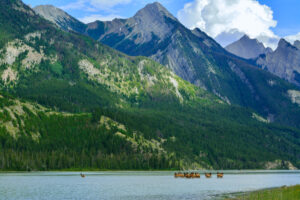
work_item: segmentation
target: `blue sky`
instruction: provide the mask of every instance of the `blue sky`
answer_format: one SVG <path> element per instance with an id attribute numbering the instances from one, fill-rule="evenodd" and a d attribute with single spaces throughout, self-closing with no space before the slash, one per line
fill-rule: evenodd
<path id="1" fill-rule="evenodd" d="M 278 21 L 277 27 L 273 29 L 276 34 L 282 37 L 289 35 L 293 35 L 299 33 L 300 31 L 300 1 L 298 0 L 260 0 L 261 3 L 267 5 L 271 7 L 274 13 L 274 19 Z"/>
<path id="2" fill-rule="evenodd" d="M 198 27 L 213 37 L 219 39 L 220 44 L 225 45 L 229 42 L 238 39 L 242 34 L 247 34 L 251 37 L 257 38 L 267 46 L 275 47 L 279 38 L 288 36 L 294 40 L 298 38 L 297 34 L 300 33 L 300 0 L 157 0 L 163 5 L 186 26 L 190 28 Z M 148 3 L 151 3 L 155 0 L 63 0 L 22 0 L 27 4 L 34 6 L 44 4 L 51 4 L 64 10 L 73 16 L 83 21 L 88 22 L 98 19 L 103 20 L 109 20 L 115 17 L 123 17 L 125 18 L 133 16 L 136 12 Z M 245 25 L 235 18 L 245 19 Z M 223 9 L 230 12 L 225 15 L 222 13 Z M 220 14 L 209 13 L 210 9 Z M 235 8 L 241 11 L 236 13 Z M 233 20 L 235 25 L 231 25 Z M 249 23 L 249 27 L 244 26 Z M 249 14 L 244 15 L 245 11 Z M 254 24 L 251 28 L 251 23 Z"/>
<path id="3" fill-rule="evenodd" d="M 49 4 L 62 8 L 66 11 L 73 16 L 77 18 L 83 18 L 90 15 L 98 14 L 103 16 L 112 15 L 116 15 L 121 16 L 127 18 L 133 16 L 138 10 L 142 8 L 147 4 L 156 1 L 160 2 L 163 5 L 173 14 L 176 16 L 178 11 L 183 8 L 184 4 L 188 2 L 190 2 L 190 0 L 133 0 L 129 3 L 125 4 L 121 4 L 117 5 L 112 8 L 105 9 L 98 8 L 98 9 L 94 11 L 90 11 L 82 9 L 65 9 L 64 7 L 77 1 L 78 0 L 63 0 L 65 1 L 57 0 L 23 0 L 23 2 L 30 5 L 34 7 L 38 5 Z"/>

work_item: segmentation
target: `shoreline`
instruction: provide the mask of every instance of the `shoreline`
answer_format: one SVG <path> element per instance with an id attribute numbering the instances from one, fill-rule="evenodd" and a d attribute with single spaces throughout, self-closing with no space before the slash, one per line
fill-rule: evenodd
<path id="1" fill-rule="evenodd" d="M 144 169 L 138 170 L 133 169 L 131 170 L 125 170 L 115 169 L 117 170 L 109 169 L 62 169 L 60 170 L 34 170 L 30 171 L 14 170 L 0 170 L 0 174 L 3 173 L 25 173 L 46 172 L 175 172 L 198 172 L 203 173 L 210 172 L 214 174 L 218 172 L 226 172 L 226 174 L 272 174 L 276 173 L 276 174 L 280 173 L 289 174 L 300 174 L 300 170 L 266 170 L 256 169 L 250 170 L 252 169 L 238 170 L 207 170 L 203 169 L 199 170 L 142 170 Z"/>
<path id="2" fill-rule="evenodd" d="M 283 200 L 284 199 L 294 200 L 298 200 L 300 196 L 300 186 L 298 183 L 297 185 L 293 185 L 289 186 L 284 185 L 279 187 L 274 187 L 251 191 L 243 192 L 232 193 L 228 194 L 224 194 L 221 199 L 228 200 L 239 200 L 242 198 L 243 200 L 247 200 L 256 199 L 265 200 L 274 199 L 274 197 L 276 197 L 281 196 Z"/>

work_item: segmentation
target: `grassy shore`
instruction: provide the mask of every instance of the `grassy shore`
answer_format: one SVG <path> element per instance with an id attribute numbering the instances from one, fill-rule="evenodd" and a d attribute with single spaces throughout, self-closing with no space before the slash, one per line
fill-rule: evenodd
<path id="1" fill-rule="evenodd" d="M 237 194 L 236 197 L 232 198 L 228 198 L 225 200 L 300 200 L 300 185 L 298 185 L 289 187 L 284 186 L 279 188 L 262 190 L 248 193 L 241 194 Z"/>

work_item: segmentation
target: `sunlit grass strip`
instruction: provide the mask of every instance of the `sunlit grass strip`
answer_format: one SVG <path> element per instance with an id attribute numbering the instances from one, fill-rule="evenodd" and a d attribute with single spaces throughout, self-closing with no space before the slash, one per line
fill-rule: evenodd
<path id="1" fill-rule="evenodd" d="M 270 189 L 252 192 L 241 195 L 240 195 L 230 200 L 300 200 L 300 185 L 298 185 L 296 186 L 286 187 L 286 186 L 274 189 Z"/>

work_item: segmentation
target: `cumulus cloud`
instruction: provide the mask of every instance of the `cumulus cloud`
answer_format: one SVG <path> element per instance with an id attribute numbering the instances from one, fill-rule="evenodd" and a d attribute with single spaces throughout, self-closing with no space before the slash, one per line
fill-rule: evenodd
<path id="1" fill-rule="evenodd" d="M 279 38 L 275 35 L 271 29 L 272 27 L 276 27 L 277 23 L 273 18 L 273 12 L 270 7 L 261 4 L 256 0 L 193 0 L 195 1 L 185 4 L 183 9 L 178 12 L 178 17 L 181 22 L 190 28 L 198 27 L 204 31 L 224 45 L 225 45 L 238 39 L 241 35 L 246 34 L 252 38 L 257 38 L 267 46 L 274 48 L 276 47 L 276 42 Z"/>
<path id="2" fill-rule="evenodd" d="M 96 14 L 94 15 L 92 15 L 81 18 L 79 20 L 83 22 L 84 23 L 88 23 L 93 22 L 97 20 L 104 21 L 110 21 L 116 18 L 124 18 L 118 15 L 109 15 L 105 16 Z"/>

